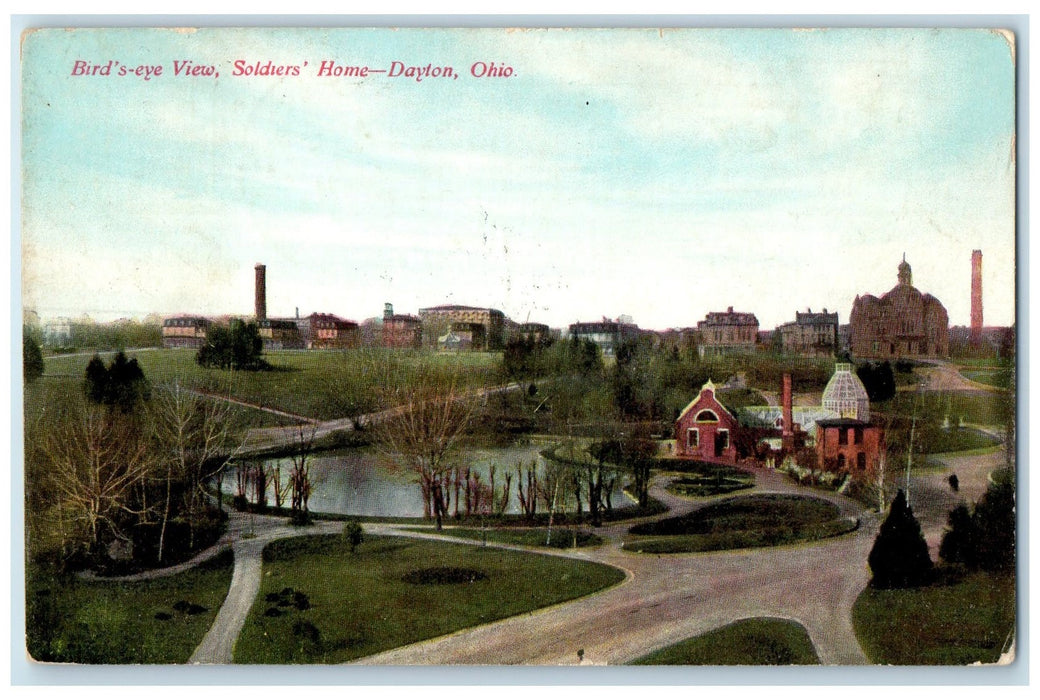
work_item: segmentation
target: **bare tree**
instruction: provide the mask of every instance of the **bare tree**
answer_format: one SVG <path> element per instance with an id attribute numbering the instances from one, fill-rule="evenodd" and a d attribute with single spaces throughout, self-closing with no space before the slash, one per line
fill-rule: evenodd
<path id="1" fill-rule="evenodd" d="M 373 426 L 378 445 L 389 462 L 414 474 L 422 492 L 425 518 L 435 517 L 437 529 L 441 529 L 443 518 L 448 510 L 451 496 L 450 481 L 461 437 L 473 418 L 476 401 L 460 389 L 458 374 L 453 372 L 441 376 L 424 365 L 416 369 L 415 376 L 387 391 L 383 404 L 397 407 L 385 414 L 385 418 Z"/>
<path id="2" fill-rule="evenodd" d="M 296 524 L 306 524 L 310 523 L 309 508 L 309 499 L 313 486 L 310 470 L 311 457 L 314 451 L 314 441 L 317 429 L 316 425 L 300 425 L 295 428 L 292 451 L 290 455 L 291 466 L 288 478 L 288 483 L 292 521 Z"/>
<path id="3" fill-rule="evenodd" d="M 185 503 L 190 531 L 189 546 L 194 546 L 195 530 L 206 494 L 206 483 L 221 471 L 230 455 L 229 428 L 232 406 L 230 402 L 207 396 L 176 381 L 154 392 L 152 407 L 152 422 L 163 469 L 161 477 L 164 481 L 164 501 L 162 509 L 158 559 L 162 560 L 167 526 L 171 511 L 172 494 L 176 483 L 183 483 Z"/>
<path id="4" fill-rule="evenodd" d="M 45 437 L 43 449 L 48 468 L 48 479 L 57 497 L 62 523 L 63 546 L 82 544 L 93 554 L 98 554 L 106 530 L 121 537 L 120 518 L 125 515 L 140 516 L 142 510 L 133 493 L 149 475 L 154 465 L 153 454 L 136 417 L 78 401 Z"/>

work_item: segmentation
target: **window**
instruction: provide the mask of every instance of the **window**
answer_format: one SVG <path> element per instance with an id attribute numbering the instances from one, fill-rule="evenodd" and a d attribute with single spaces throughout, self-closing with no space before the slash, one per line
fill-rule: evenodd
<path id="1" fill-rule="evenodd" d="M 701 410 L 696 417 L 696 422 L 719 422 L 719 418 L 713 411 L 709 410 Z"/>
<path id="2" fill-rule="evenodd" d="M 863 428 L 858 427 L 854 429 L 854 444 L 862 444 L 864 435 Z"/>
<path id="3" fill-rule="evenodd" d="M 848 433 L 847 429 L 843 428 L 839 428 L 839 445 L 848 445 Z"/>
<path id="4" fill-rule="evenodd" d="M 718 431 L 719 445 L 719 450 L 729 449 L 729 430 L 725 429 L 721 429 Z"/>
<path id="5" fill-rule="evenodd" d="M 687 432 L 687 448 L 695 448 L 699 446 L 699 430 L 695 428 L 690 428 Z"/>
<path id="6" fill-rule="evenodd" d="M 858 470 L 865 470 L 866 466 L 866 454 L 863 452 L 859 452 L 856 457 L 857 465 Z"/>
<path id="7" fill-rule="evenodd" d="M 846 458 L 844 454 L 839 454 L 837 459 L 837 463 L 838 469 L 844 469 L 846 466 Z"/>

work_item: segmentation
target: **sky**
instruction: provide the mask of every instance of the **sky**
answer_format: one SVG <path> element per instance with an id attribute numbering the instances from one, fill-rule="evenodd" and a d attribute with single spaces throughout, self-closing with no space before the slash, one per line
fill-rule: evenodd
<path id="1" fill-rule="evenodd" d="M 970 252 L 981 248 L 986 325 L 1009 325 L 1015 318 L 1014 51 L 1011 37 L 992 31 L 945 29 L 801 30 L 379 30 L 254 29 L 39 31 L 22 40 L 22 184 L 23 306 L 45 318 L 88 315 L 98 320 L 161 314 L 252 314 L 254 264 L 266 264 L 269 316 L 328 312 L 359 321 L 380 314 L 387 301 L 401 314 L 444 303 L 497 307 L 513 319 L 557 326 L 626 314 L 646 329 L 685 328 L 726 307 L 756 313 L 762 329 L 771 329 L 807 309 L 836 311 L 846 324 L 856 294 L 881 294 L 895 286 L 897 266 L 905 253 L 916 288 L 940 298 L 954 326 L 970 323 Z M 345 66 L 450 66 L 458 78 L 317 75 L 322 60 Z M 236 63 L 298 67 L 299 76 L 234 75 Z M 174 75 L 174 61 L 214 67 L 215 77 Z M 73 75 L 77 61 L 113 67 L 113 75 Z M 162 66 L 161 76 L 115 75 L 119 67 Z M 470 67 L 494 62 L 508 77 L 473 77 Z"/>

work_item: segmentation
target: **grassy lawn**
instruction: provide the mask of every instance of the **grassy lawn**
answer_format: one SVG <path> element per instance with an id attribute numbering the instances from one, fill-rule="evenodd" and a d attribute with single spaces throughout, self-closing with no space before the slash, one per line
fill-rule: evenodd
<path id="1" fill-rule="evenodd" d="M 969 380 L 995 387 L 1001 387 L 1006 383 L 1006 379 L 1003 375 L 1003 370 L 997 369 L 989 370 L 961 370 L 960 374 Z"/>
<path id="2" fill-rule="evenodd" d="M 853 609 L 853 620 L 857 637 L 871 661 L 880 664 L 911 665 L 964 665 L 976 662 L 991 663 L 997 660 L 1015 623 L 1015 586 L 1013 576 L 973 573 L 957 583 L 902 590 L 875 590 L 868 587 L 858 598 Z"/>
<path id="3" fill-rule="evenodd" d="M 858 525 L 854 519 L 841 517 L 839 509 L 830 502 L 810 497 L 781 495 L 755 495 L 728 498 L 685 515 L 635 526 L 629 532 L 637 537 L 627 539 L 623 547 L 627 551 L 650 553 L 670 553 L 697 552 L 782 545 L 831 537 L 854 530 Z"/>
<path id="4" fill-rule="evenodd" d="M 232 396 L 242 401 L 299 415 L 323 419 L 332 419 L 381 408 L 376 399 L 379 388 L 386 386 L 388 380 L 406 383 L 417 368 L 423 365 L 439 370 L 457 369 L 467 387 L 483 386 L 498 365 L 499 353 L 440 354 L 417 351 L 392 351 L 380 349 L 290 351 L 266 351 L 263 357 L 277 369 L 264 372 L 233 372 L 199 367 L 195 361 L 196 351 L 187 349 L 162 349 L 128 354 L 137 359 L 146 377 L 153 385 L 171 382 L 176 379 L 188 384 L 225 391 L 230 383 Z M 89 356 L 56 357 L 46 360 L 45 375 L 82 381 Z"/>
<path id="5" fill-rule="evenodd" d="M 443 530 L 443 534 L 480 541 L 498 542 L 533 547 L 546 547 L 562 549 L 577 547 L 599 546 L 603 542 L 602 538 L 593 533 L 558 526 L 552 529 L 548 544 L 546 544 L 547 528 L 519 529 L 489 528 L 485 530 L 476 528 L 450 528 Z"/>
<path id="6" fill-rule="evenodd" d="M 276 542 L 265 549 L 263 585 L 234 651 L 236 663 L 338 663 L 536 609 L 598 591 L 623 580 L 624 572 L 607 566 L 561 558 L 466 545 L 388 537 L 368 537 L 354 555 L 340 536 L 294 538 Z M 458 582 L 447 583 L 441 573 L 461 573 Z M 423 572 L 430 574 L 427 582 L 407 582 Z"/>
<path id="7" fill-rule="evenodd" d="M 632 665 L 801 665 L 818 664 L 819 660 L 806 630 L 799 624 L 789 620 L 769 618 L 752 618 L 739 621 L 659 650 L 633 661 Z"/>
<path id="8" fill-rule="evenodd" d="M 27 647 L 31 656 L 39 661 L 98 664 L 186 663 L 210 627 L 228 591 L 232 573 L 232 555 L 228 552 L 193 569 L 173 576 L 138 582 L 84 581 L 68 575 L 56 576 L 39 566 L 29 566 L 26 583 Z"/>

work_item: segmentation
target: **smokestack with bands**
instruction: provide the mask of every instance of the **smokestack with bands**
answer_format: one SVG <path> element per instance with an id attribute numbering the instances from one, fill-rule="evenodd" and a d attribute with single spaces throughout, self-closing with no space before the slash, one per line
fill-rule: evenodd
<path id="1" fill-rule="evenodd" d="M 255 315 L 257 321 L 266 320 L 267 315 L 266 304 L 266 266 L 259 263 L 255 265 Z"/>

